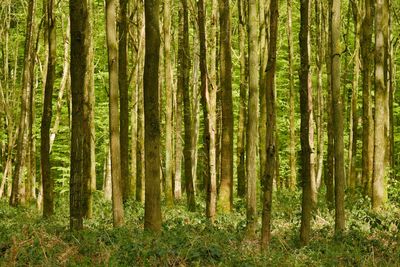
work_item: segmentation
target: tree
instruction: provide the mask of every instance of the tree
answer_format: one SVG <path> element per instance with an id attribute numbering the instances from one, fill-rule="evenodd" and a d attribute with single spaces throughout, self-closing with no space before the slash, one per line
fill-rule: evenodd
<path id="1" fill-rule="evenodd" d="M 50 128 L 52 116 L 52 98 L 55 76 L 56 50 L 56 35 L 54 9 L 54 0 L 49 0 L 46 2 L 47 6 L 47 19 L 46 26 L 48 30 L 48 62 L 46 82 L 44 93 L 44 98 L 42 119 L 41 128 L 41 167 L 43 190 L 43 217 L 51 216 L 54 212 L 54 182 L 51 176 L 50 155 Z"/>
<path id="2" fill-rule="evenodd" d="M 374 5 L 373 0 L 364 0 L 364 14 L 362 22 L 361 38 L 360 42 L 361 46 L 362 75 L 363 115 L 362 156 L 362 176 L 364 189 L 364 193 L 371 196 L 371 185 L 373 170 L 374 144 L 374 123 L 372 115 L 371 86 L 372 83 L 371 78 L 373 57 L 372 56 L 372 34 L 373 24 L 372 9 Z"/>
<path id="3" fill-rule="evenodd" d="M 204 107 L 204 117 L 206 127 L 205 131 L 206 137 L 206 142 L 205 147 L 209 150 L 204 152 L 207 154 L 206 159 L 208 160 L 207 167 L 206 195 L 206 215 L 213 223 L 216 213 L 216 173 L 216 122 L 216 88 L 208 83 L 207 58 L 206 33 L 205 30 L 205 21 L 206 15 L 204 2 L 203 0 L 199 0 L 197 4 L 198 8 L 198 25 L 199 29 L 200 51 L 201 86 L 202 100 Z"/>
<path id="4" fill-rule="evenodd" d="M 34 33 L 35 25 L 34 21 L 35 15 L 35 0 L 30 0 L 28 3 L 28 11 L 25 37 L 24 60 L 22 79 L 21 104 L 21 109 L 19 121 L 19 130 L 17 139 L 17 143 L 15 163 L 15 167 L 12 179 L 12 187 L 10 199 L 10 206 L 16 206 L 20 203 L 19 188 L 21 180 L 23 163 L 24 153 L 24 142 L 26 131 L 26 119 L 29 115 L 29 96 L 33 81 L 34 69 Z"/>
<path id="5" fill-rule="evenodd" d="M 221 154 L 221 176 L 219 202 L 222 212 L 230 212 L 233 204 L 233 114 L 232 91 L 232 69 L 231 46 L 230 4 L 230 0 L 219 0 L 219 6 L 220 38 L 220 81 L 222 93 L 222 131 Z"/>
<path id="6" fill-rule="evenodd" d="M 73 230 L 79 230 L 83 228 L 83 217 L 87 215 L 89 200 L 91 196 L 91 181 L 90 176 L 84 174 L 88 174 L 87 161 L 91 159 L 83 156 L 87 154 L 88 149 L 84 147 L 85 138 L 84 123 L 88 124 L 89 119 L 87 118 L 88 112 L 84 112 L 85 90 L 88 90 L 89 79 L 91 79 L 89 74 L 91 58 L 90 53 L 90 41 L 91 37 L 90 22 L 90 9 L 91 1 L 70 0 L 70 21 L 71 43 L 71 61 L 70 65 L 71 81 L 72 109 L 72 113 L 70 169 L 70 228 Z"/>
<path id="7" fill-rule="evenodd" d="M 387 194 L 385 176 L 387 145 L 387 141 L 386 136 L 389 130 L 385 122 L 388 117 L 388 101 L 387 74 L 387 53 L 388 35 L 389 11 L 388 0 L 376 0 L 375 5 L 375 107 L 374 150 L 373 175 L 372 198 L 372 207 L 375 211 L 383 208 L 387 200 Z"/>
<path id="8" fill-rule="evenodd" d="M 246 195 L 246 180 L 245 157 L 245 151 L 246 137 L 245 133 L 246 117 L 247 85 L 247 77 L 248 79 L 247 70 L 247 59 L 246 61 L 247 52 L 245 48 L 246 42 L 246 13 L 245 2 L 241 0 L 238 0 L 239 31 L 240 60 L 240 101 L 239 116 L 237 138 L 237 195 L 243 199 Z"/>
<path id="9" fill-rule="evenodd" d="M 300 240 L 302 245 L 308 244 L 310 236 L 312 203 L 311 192 L 311 180 L 314 179 L 314 153 L 313 155 L 314 138 L 313 119 L 312 114 L 313 106 L 309 59 L 310 45 L 309 41 L 310 37 L 309 27 L 310 1 L 308 0 L 301 0 L 300 5 L 300 32 L 299 36 L 300 48 L 300 62 L 301 64 L 299 73 L 300 85 L 300 101 L 301 123 L 300 130 L 302 165 L 301 171 L 302 177 L 302 185 L 303 189 L 302 198 L 302 212 L 301 219 Z"/>
<path id="10" fill-rule="evenodd" d="M 288 46 L 288 52 L 289 74 L 289 90 L 290 98 L 289 96 L 290 113 L 289 117 L 290 131 L 290 143 L 289 148 L 290 152 L 289 161 L 290 168 L 289 189 L 294 190 L 296 186 L 297 175 L 296 166 L 296 154 L 295 131 L 295 90 L 294 85 L 293 62 L 294 61 L 293 54 L 293 47 L 292 24 L 292 0 L 287 0 L 287 12 L 288 16 L 287 20 Z"/>
<path id="11" fill-rule="evenodd" d="M 354 55 L 353 76 L 351 104 L 350 118 L 349 141 L 349 154 L 348 158 L 349 164 L 348 175 L 349 187 L 353 188 L 357 185 L 356 170 L 357 145 L 358 137 L 358 120 L 359 118 L 357 110 L 359 78 L 360 68 L 360 37 L 361 25 L 360 21 L 361 17 L 361 9 L 360 11 L 361 2 L 351 1 L 352 7 L 354 26 L 355 37 L 354 40 Z"/>
<path id="12" fill-rule="evenodd" d="M 249 12 L 248 17 L 248 40 L 249 48 L 248 46 L 249 60 L 249 88 L 248 111 L 246 143 L 246 157 L 247 189 L 246 200 L 247 234 L 250 238 L 255 236 L 257 218 L 256 208 L 257 204 L 256 198 L 257 166 L 256 161 L 257 147 L 258 113 L 258 88 L 259 76 L 258 33 L 257 4 L 255 0 L 250 0 L 248 3 L 248 8 Z"/>
<path id="13" fill-rule="evenodd" d="M 145 62 L 143 80 L 144 78 L 144 103 L 145 125 L 145 181 L 146 185 L 145 190 L 145 221 L 144 225 L 145 229 L 157 232 L 161 231 L 161 220 L 160 177 L 160 128 L 158 79 L 159 67 L 160 31 L 159 30 L 159 0 L 147 0 L 145 3 Z"/>
<path id="14" fill-rule="evenodd" d="M 265 137 L 266 139 L 266 162 L 265 177 L 261 177 L 264 181 L 263 188 L 263 204 L 262 221 L 261 244 L 264 251 L 269 247 L 269 243 L 271 238 L 271 227 L 272 205 L 272 201 L 273 181 L 276 180 L 276 161 L 277 157 L 276 134 L 276 125 L 275 82 L 276 56 L 277 46 L 278 24 L 279 13 L 278 4 L 278 0 L 271 0 L 270 5 L 270 37 L 268 53 L 268 61 L 266 70 L 266 95 L 267 121 L 267 126 L 266 124 L 267 132 Z"/>
<path id="15" fill-rule="evenodd" d="M 340 0 L 332 0 L 331 11 L 331 60 L 331 80 L 333 121 L 334 139 L 334 151 L 335 173 L 335 233 L 337 234 L 343 231 L 345 227 L 344 208 L 345 173 L 344 170 L 344 153 L 343 130 L 344 132 L 343 123 L 343 100 L 340 89 L 340 58 L 341 54 L 340 37 L 340 22 L 341 24 L 340 15 Z"/>
<path id="16" fill-rule="evenodd" d="M 121 173 L 121 165 L 120 138 L 118 100 L 119 96 L 118 57 L 118 47 L 116 23 L 116 11 L 117 5 L 116 0 L 106 0 L 106 30 L 107 36 L 108 58 L 109 80 L 109 122 L 111 151 L 110 149 L 111 157 L 112 194 L 113 220 L 114 228 L 122 225 L 124 220 L 123 201 L 123 191 Z"/>
<path id="17" fill-rule="evenodd" d="M 165 86 L 166 108 L 166 116 L 165 123 L 166 125 L 165 134 L 165 193 L 166 201 L 168 206 L 173 206 L 173 173 L 174 167 L 173 152 L 173 103 L 172 84 L 173 80 L 172 75 L 171 52 L 171 7 L 172 5 L 171 0 L 164 0 L 164 18 L 163 22 L 164 42 L 164 68 Z"/>
<path id="18" fill-rule="evenodd" d="M 123 194 L 123 200 L 126 201 L 129 197 L 131 193 L 130 188 L 129 161 L 129 155 L 128 151 L 129 145 L 129 109 L 128 82 L 127 67 L 128 69 L 127 49 L 128 21 L 127 14 L 128 0 L 119 0 L 119 10 L 118 31 L 119 36 L 118 43 L 118 58 L 119 62 L 118 67 L 118 80 L 119 92 L 120 114 L 119 118 L 120 120 L 120 145 L 121 177 L 121 182 Z"/>
<path id="19" fill-rule="evenodd" d="M 184 136 L 184 168 L 185 186 L 186 188 L 188 211 L 195 211 L 195 201 L 192 166 L 193 162 L 192 152 L 193 150 L 192 130 L 193 124 L 190 100 L 189 74 L 190 70 L 190 60 L 189 37 L 189 31 L 188 4 L 187 0 L 181 0 L 180 17 L 181 20 L 179 32 L 178 59 L 178 94 L 182 94 L 183 100 Z"/>

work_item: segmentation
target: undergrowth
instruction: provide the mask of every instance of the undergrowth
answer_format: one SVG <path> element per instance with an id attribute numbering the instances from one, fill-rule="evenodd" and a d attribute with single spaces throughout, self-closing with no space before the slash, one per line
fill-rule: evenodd
<path id="1" fill-rule="evenodd" d="M 398 205 L 390 204 L 385 211 L 378 214 L 371 212 L 369 206 L 370 201 L 356 192 L 351 192 L 347 198 L 346 222 L 347 230 L 342 236 L 333 236 L 334 212 L 329 210 L 324 204 L 319 204 L 314 213 L 312 225 L 312 236 L 309 246 L 299 247 L 298 233 L 300 222 L 300 194 L 285 191 L 275 193 L 273 209 L 272 239 L 269 251 L 265 254 L 260 253 L 258 240 L 249 240 L 244 237 L 245 221 L 245 203 L 242 199 L 235 202 L 235 211 L 228 215 L 219 215 L 214 224 L 210 224 L 203 214 L 205 208 L 202 204 L 197 207 L 198 212 L 190 213 L 185 210 L 184 202 L 178 204 L 172 209 L 163 209 L 162 234 L 156 235 L 143 230 L 144 209 L 142 205 L 133 201 L 127 203 L 125 209 L 125 226 L 117 229 L 112 228 L 111 204 L 103 199 L 100 194 L 95 195 L 94 218 L 85 221 L 85 230 L 78 232 L 71 232 L 68 228 L 68 202 L 66 198 L 62 198 L 58 201 L 56 214 L 50 219 L 42 219 L 40 213 L 33 207 L 10 208 L 5 201 L 0 202 L 0 266 L 7 266 L 400 266 L 400 248 L 399 243 L 400 213 Z"/>

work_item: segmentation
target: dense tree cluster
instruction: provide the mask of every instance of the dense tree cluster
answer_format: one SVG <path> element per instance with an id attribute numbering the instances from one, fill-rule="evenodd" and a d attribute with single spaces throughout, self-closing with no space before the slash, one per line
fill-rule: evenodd
<path id="1" fill-rule="evenodd" d="M 271 238 L 273 192 L 283 189 L 302 190 L 300 240 L 303 245 L 309 244 L 313 215 L 319 201 L 326 201 L 335 214 L 335 234 L 346 232 L 345 195 L 359 189 L 371 199 L 371 208 L 378 212 L 386 207 L 388 181 L 397 179 L 399 152 L 397 89 L 399 54 L 399 2 L 387 0 L 340 1 L 306 0 L 297 1 L 259 0 L 179 0 L 118 0 L 73 0 L 67 1 L 3 0 L 0 9 L 0 118 L 1 122 L 0 197 L 9 197 L 10 206 L 36 202 L 44 217 L 53 216 L 57 197 L 69 191 L 70 229 L 83 229 L 85 218 L 92 218 L 93 192 L 102 190 L 106 199 L 112 200 L 113 223 L 116 228 L 124 224 L 124 205 L 130 198 L 145 204 L 144 228 L 159 233 L 162 225 L 162 202 L 170 209 L 182 198 L 186 198 L 188 211 L 195 211 L 200 201 L 206 201 L 204 215 L 213 223 L 217 215 L 233 212 L 234 198 L 242 198 L 246 204 L 246 235 L 248 239 L 260 238 L 262 249 L 268 250 Z"/>

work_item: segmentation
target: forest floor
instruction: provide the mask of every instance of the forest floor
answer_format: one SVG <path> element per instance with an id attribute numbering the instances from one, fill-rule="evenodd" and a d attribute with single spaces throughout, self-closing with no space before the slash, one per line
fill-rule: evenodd
<path id="1" fill-rule="evenodd" d="M 346 216 L 346 232 L 341 236 L 333 236 L 334 220 L 334 213 L 320 203 L 313 216 L 311 243 L 305 247 L 299 247 L 300 205 L 302 195 L 285 191 L 276 193 L 274 198 L 271 247 L 267 254 L 261 254 L 258 241 L 244 239 L 245 219 L 245 203 L 241 200 L 235 201 L 235 210 L 231 215 L 219 215 L 214 225 L 209 224 L 203 213 L 204 206 L 198 205 L 198 212 L 191 213 L 187 212 L 183 202 L 170 209 L 163 209 L 163 232 L 158 236 L 143 231 L 143 221 L 144 211 L 142 205 L 134 202 L 127 203 L 125 211 L 126 226 L 116 229 L 112 228 L 111 204 L 103 199 L 99 193 L 95 195 L 94 218 L 85 222 L 85 229 L 80 232 L 72 232 L 68 230 L 68 214 L 67 197 L 59 199 L 56 206 L 56 215 L 49 219 L 42 219 L 40 213 L 33 207 L 10 208 L 5 200 L 0 202 L 0 266 L 400 266 L 400 195 L 396 189 L 386 212 L 376 214 L 370 211 L 369 200 L 356 193 L 348 194 Z"/>

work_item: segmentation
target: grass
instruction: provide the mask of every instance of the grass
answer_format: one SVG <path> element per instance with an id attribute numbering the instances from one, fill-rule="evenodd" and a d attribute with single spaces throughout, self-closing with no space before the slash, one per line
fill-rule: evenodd
<path id="1" fill-rule="evenodd" d="M 245 218 L 245 204 L 243 200 L 235 201 L 235 212 L 228 215 L 219 215 L 213 226 L 203 216 L 204 205 L 198 205 L 198 212 L 191 213 L 187 212 L 183 202 L 176 205 L 173 209 L 163 209 L 163 232 L 159 235 L 154 235 L 143 230 L 143 221 L 144 211 L 142 205 L 133 201 L 126 204 L 126 225 L 118 229 L 112 229 L 111 204 L 103 200 L 100 194 L 95 195 L 94 219 L 87 220 L 83 232 L 71 232 L 68 228 L 68 200 L 61 198 L 58 202 L 56 215 L 49 219 L 42 219 L 40 213 L 33 207 L 10 208 L 5 201 L 0 201 L 0 266 L 400 266 L 400 247 L 399 243 L 400 213 L 398 205 L 389 205 L 387 210 L 379 214 L 372 213 L 369 208 L 369 200 L 357 194 L 348 194 L 346 216 L 347 231 L 341 236 L 333 236 L 334 222 L 333 214 L 322 203 L 314 213 L 311 242 L 307 247 L 299 247 L 298 232 L 300 221 L 300 194 L 283 191 L 275 194 L 273 209 L 273 236 L 270 249 L 266 254 L 260 253 L 258 240 L 248 240 L 244 238 Z"/>

